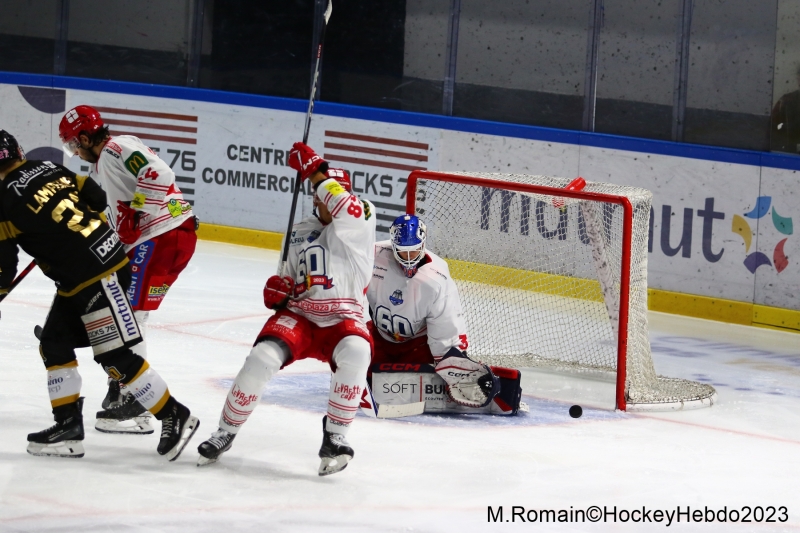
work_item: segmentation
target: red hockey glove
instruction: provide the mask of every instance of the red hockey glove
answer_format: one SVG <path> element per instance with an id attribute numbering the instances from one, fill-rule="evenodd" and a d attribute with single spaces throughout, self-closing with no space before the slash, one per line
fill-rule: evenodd
<path id="1" fill-rule="evenodd" d="M 138 225 L 139 218 L 142 214 L 119 200 L 118 203 L 118 213 L 116 228 L 118 234 L 121 242 L 128 245 L 134 244 L 140 237 L 142 232 Z"/>
<path id="2" fill-rule="evenodd" d="M 294 285 L 294 281 L 289 276 L 281 278 L 280 276 L 274 275 L 267 280 L 264 290 L 263 289 L 264 304 L 267 308 L 276 310 L 285 307 Z"/>
<path id="3" fill-rule="evenodd" d="M 327 162 L 319 156 L 309 147 L 301 142 L 295 142 L 289 154 L 288 162 L 289 166 L 300 173 L 301 181 L 304 181 L 318 171 L 323 173 L 327 171 Z"/>

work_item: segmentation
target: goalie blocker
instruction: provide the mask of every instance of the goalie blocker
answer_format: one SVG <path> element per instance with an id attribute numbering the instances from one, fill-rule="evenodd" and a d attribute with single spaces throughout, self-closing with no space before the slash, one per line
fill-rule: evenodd
<path id="1" fill-rule="evenodd" d="M 437 374 L 434 365 L 417 363 L 379 363 L 371 365 L 371 400 L 366 393 L 360 405 L 367 415 L 374 417 L 378 406 L 416 404 L 424 401 L 424 411 L 438 413 L 460 413 L 506 415 L 516 415 L 520 410 L 527 412 L 527 405 L 521 402 L 521 374 L 519 370 L 501 367 L 490 367 L 493 374 L 500 379 L 500 391 L 489 404 L 483 407 L 466 407 L 455 402 L 447 394 L 445 381 Z"/>

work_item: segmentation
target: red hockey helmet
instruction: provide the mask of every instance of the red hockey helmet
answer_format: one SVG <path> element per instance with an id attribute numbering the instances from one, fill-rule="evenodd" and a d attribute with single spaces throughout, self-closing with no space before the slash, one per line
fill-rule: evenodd
<path id="1" fill-rule="evenodd" d="M 352 187 L 350 177 L 348 171 L 343 169 L 335 168 L 330 168 L 325 172 L 326 176 L 335 180 L 348 192 L 352 193 Z"/>
<path id="2" fill-rule="evenodd" d="M 76 153 L 79 146 L 78 136 L 84 132 L 90 134 L 94 133 L 105 125 L 98 111 L 89 106 L 83 105 L 79 105 L 66 113 L 59 124 L 59 134 L 63 144 L 63 148 L 67 155 L 72 156 Z"/>

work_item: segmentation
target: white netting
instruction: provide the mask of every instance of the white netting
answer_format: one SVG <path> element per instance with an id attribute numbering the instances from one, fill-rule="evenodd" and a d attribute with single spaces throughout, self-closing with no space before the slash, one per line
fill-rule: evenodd
<path id="1" fill-rule="evenodd" d="M 470 337 L 469 355 L 490 364 L 517 367 L 545 366 L 561 371 L 617 373 L 617 334 L 622 251 L 623 207 L 614 203 L 564 199 L 562 209 L 555 207 L 553 195 L 514 192 L 504 188 L 499 181 L 563 188 L 571 181 L 564 178 L 510 174 L 489 174 L 454 172 L 447 175 L 486 179 L 482 186 L 447 182 L 423 173 L 416 190 L 416 210 L 428 227 L 428 247 L 447 260 L 459 288 Z M 651 193 L 644 189 L 601 183 L 588 183 L 583 191 L 627 197 L 633 207 L 633 227 L 631 247 L 626 395 L 629 409 L 658 408 L 671 409 L 710 405 L 716 392 L 711 386 L 686 380 L 656 376 L 651 357 L 647 321 L 647 251 Z"/>

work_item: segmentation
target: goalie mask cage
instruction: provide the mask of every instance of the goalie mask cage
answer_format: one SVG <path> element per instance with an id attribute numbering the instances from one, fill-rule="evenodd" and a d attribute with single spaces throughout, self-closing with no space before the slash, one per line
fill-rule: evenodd
<path id="1" fill-rule="evenodd" d="M 521 368 L 539 367 L 562 372 L 616 374 L 616 407 L 621 410 L 677 410 L 713 405 L 717 394 L 712 386 L 687 380 L 656 375 L 650 351 L 647 316 L 647 262 L 651 193 L 645 189 L 602 183 L 590 183 L 580 192 L 564 190 L 570 179 L 533 175 L 414 171 L 408 178 L 407 213 L 416 213 L 427 224 L 427 246 L 446 260 L 459 291 L 467 325 L 470 356 L 488 364 Z"/>

